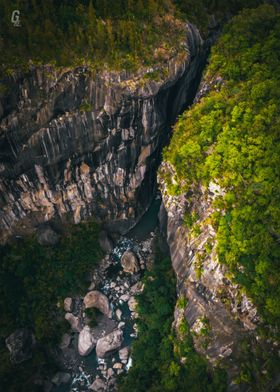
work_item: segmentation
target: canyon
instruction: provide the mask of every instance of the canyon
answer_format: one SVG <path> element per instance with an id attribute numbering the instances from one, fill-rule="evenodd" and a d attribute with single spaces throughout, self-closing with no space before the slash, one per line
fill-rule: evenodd
<path id="1" fill-rule="evenodd" d="M 164 177 L 165 172 L 172 173 L 173 167 L 167 162 L 161 162 L 161 154 L 171 135 L 171 127 L 178 115 L 192 103 L 195 97 L 199 99 L 209 87 L 204 80 L 199 86 L 201 74 L 206 62 L 209 46 L 213 43 L 216 33 L 204 42 L 196 27 L 189 23 L 186 28 L 186 46 L 184 56 L 176 56 L 166 61 L 167 74 L 158 81 L 145 76 L 154 69 L 143 69 L 136 73 L 106 71 L 95 73 L 84 67 L 58 70 L 49 65 L 31 66 L 27 74 L 19 73 L 4 80 L 8 93 L 1 96 L 0 103 L 1 124 L 0 143 L 1 154 L 0 161 L 0 238 L 3 243 L 13 236 L 20 236 L 39 231 L 46 223 L 54 228 L 65 223 L 77 223 L 94 218 L 106 230 L 115 235 L 125 235 L 138 223 L 151 204 L 159 187 L 162 200 L 159 215 L 159 226 L 169 248 L 173 268 L 176 274 L 178 296 L 188 299 L 182 312 L 176 306 L 174 325 L 178 327 L 181 317 L 186 319 L 193 333 L 196 350 L 204 356 L 214 368 L 219 365 L 226 369 L 228 377 L 228 391 L 248 391 L 246 384 L 237 381 L 243 354 L 240 345 L 244 339 L 250 340 L 250 347 L 261 345 L 267 349 L 267 344 L 255 332 L 261 320 L 255 307 L 237 285 L 232 283 L 226 267 L 219 264 L 214 243 L 211 250 L 203 260 L 203 270 L 198 273 L 198 255 L 204 252 L 205 245 L 209 240 L 214 242 L 215 231 L 211 224 L 204 224 L 198 238 L 192 238 L 189 230 L 184 224 L 185 211 L 199 210 L 199 219 L 202 223 L 212 212 L 212 200 L 223 191 L 213 182 L 207 190 L 200 186 L 190 195 L 170 196 Z M 200 334 L 206 319 L 209 329 L 208 344 Z"/>

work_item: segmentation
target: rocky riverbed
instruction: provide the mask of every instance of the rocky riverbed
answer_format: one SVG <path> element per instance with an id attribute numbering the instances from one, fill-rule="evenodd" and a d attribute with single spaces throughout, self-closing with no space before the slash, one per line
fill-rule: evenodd
<path id="1" fill-rule="evenodd" d="M 148 234 L 143 234 L 141 239 L 133 233 L 128 237 L 121 237 L 111 251 L 106 254 L 98 267 L 93 271 L 88 291 L 75 298 L 67 297 L 64 301 L 65 318 L 68 322 L 70 327 L 69 332 L 63 335 L 59 349 L 58 360 L 64 370 L 56 374 L 52 380 L 52 391 L 59 392 L 100 391 L 116 391 L 116 379 L 119 374 L 127 371 L 132 364 L 130 353 L 131 342 L 137 337 L 137 323 L 136 300 L 135 296 L 143 290 L 143 285 L 141 281 L 144 271 L 152 266 L 156 237 L 156 229 Z M 91 309 L 97 309 L 99 313 L 94 313 L 94 322 L 91 313 Z M 151 210 L 157 209 L 157 203 Z"/>

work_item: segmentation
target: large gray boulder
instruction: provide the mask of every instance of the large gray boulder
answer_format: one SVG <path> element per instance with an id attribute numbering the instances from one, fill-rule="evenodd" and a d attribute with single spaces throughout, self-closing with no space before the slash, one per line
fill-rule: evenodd
<path id="1" fill-rule="evenodd" d="M 105 391 L 106 387 L 106 386 L 105 382 L 101 379 L 100 378 L 96 378 L 94 382 L 93 382 L 89 388 L 91 390 L 96 392 L 100 392 Z"/>
<path id="2" fill-rule="evenodd" d="M 120 350 L 119 351 L 119 357 L 121 361 L 121 362 L 126 363 L 128 359 L 129 355 L 129 347 L 127 347 L 129 346 L 125 347 Z"/>
<path id="3" fill-rule="evenodd" d="M 125 272 L 132 274 L 139 272 L 140 269 L 137 257 L 132 251 L 128 250 L 124 252 L 121 258 L 121 264 Z"/>
<path id="4" fill-rule="evenodd" d="M 120 347 L 121 347 L 123 340 L 123 334 L 122 330 L 118 329 L 117 329 L 104 337 L 99 339 L 97 342 L 96 347 L 96 353 L 99 358 L 104 358 L 115 351 Z"/>
<path id="5" fill-rule="evenodd" d="M 78 343 L 78 349 L 79 353 L 81 356 L 85 356 L 89 354 L 93 349 L 95 347 L 96 341 L 96 340 L 89 326 L 85 326 L 79 334 Z"/>
<path id="6" fill-rule="evenodd" d="M 92 308 L 92 307 L 96 308 L 102 312 L 105 315 L 110 318 L 112 314 L 110 307 L 108 298 L 102 293 L 96 290 L 95 290 L 88 292 L 84 298 L 84 302 L 85 308 Z"/>
<path id="7" fill-rule="evenodd" d="M 10 353 L 10 358 L 12 363 L 18 364 L 31 358 L 32 356 L 32 351 L 35 345 L 35 340 L 34 336 L 30 330 L 26 328 L 21 328 L 12 333 L 6 340 L 6 345 Z"/>

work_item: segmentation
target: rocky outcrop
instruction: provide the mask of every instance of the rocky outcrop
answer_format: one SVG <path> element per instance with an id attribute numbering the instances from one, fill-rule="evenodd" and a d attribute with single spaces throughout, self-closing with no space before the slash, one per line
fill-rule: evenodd
<path id="1" fill-rule="evenodd" d="M 129 356 L 129 347 L 125 347 L 120 350 L 119 351 L 119 357 L 122 363 L 127 363 Z"/>
<path id="2" fill-rule="evenodd" d="M 164 177 L 165 172 L 172 173 L 173 169 L 168 162 L 163 162 L 158 179 L 163 197 L 163 202 L 160 212 L 161 227 L 165 234 L 169 245 L 173 268 L 177 277 L 177 288 L 179 296 L 187 299 L 183 314 L 191 329 L 197 351 L 207 358 L 214 367 L 218 363 L 227 370 L 228 376 L 229 391 L 240 391 L 247 390 L 245 385 L 234 382 L 239 378 L 243 354 L 241 342 L 245 339 L 252 344 L 252 350 L 260 344 L 261 339 L 255 332 L 260 320 L 256 308 L 238 285 L 233 283 L 230 278 L 230 274 L 225 265 L 221 265 L 218 260 L 216 249 L 215 231 L 209 218 L 214 211 L 213 200 L 224 191 L 216 184 L 210 183 L 208 188 L 200 186 L 188 193 L 177 196 L 171 196 L 168 192 Z M 200 227 L 199 234 L 194 234 L 191 229 L 184 222 L 185 213 L 191 214 L 195 211 L 197 218 L 196 225 Z M 175 311 L 175 325 L 180 326 L 178 315 Z M 207 338 L 205 338 L 205 330 L 207 330 Z"/>
<path id="3" fill-rule="evenodd" d="M 56 69 L 51 66 L 31 66 L 27 74 L 17 74 L 2 81 L 5 87 L 0 98 L 2 108 L 0 139 L 0 224 L 2 241 L 11 233 L 26 233 L 28 229 L 50 220 L 56 220 L 79 222 L 92 216 L 103 222 L 107 222 L 111 229 L 123 232 L 133 225 L 146 209 L 154 193 L 156 169 L 162 146 L 168 134 L 170 124 L 186 104 L 192 99 L 193 87 L 204 57 L 200 35 L 192 25 L 187 25 L 187 43 L 185 52 L 168 60 L 166 64 L 166 75 L 157 81 L 145 77 L 152 74 L 153 69 L 143 69 L 136 73 L 103 71 L 95 74 L 85 67 L 70 69 Z"/>
<path id="4" fill-rule="evenodd" d="M 106 386 L 105 382 L 101 379 L 100 378 L 96 378 L 96 379 L 91 385 L 89 389 L 93 391 L 100 392 L 104 391 L 106 390 Z"/>
<path id="5" fill-rule="evenodd" d="M 85 356 L 89 354 L 93 349 L 95 347 L 96 341 L 90 327 L 89 326 L 85 326 L 82 330 L 79 335 L 78 342 L 78 349 L 79 353 L 81 356 Z"/>
<path id="6" fill-rule="evenodd" d="M 136 255 L 131 251 L 128 250 L 124 252 L 121 258 L 121 264 L 125 272 L 132 274 L 139 272 L 140 268 L 139 267 L 139 263 Z"/>
<path id="7" fill-rule="evenodd" d="M 96 353 L 99 358 L 103 358 L 115 351 L 120 347 L 123 341 L 123 334 L 122 330 L 117 329 L 104 337 L 99 339 L 97 342 L 96 347 Z"/>
<path id="8" fill-rule="evenodd" d="M 81 322 L 79 318 L 80 317 L 75 316 L 71 313 L 67 312 L 65 315 L 65 319 L 69 322 L 70 325 L 72 330 L 75 332 L 80 332 L 82 328 L 81 326 Z"/>
<path id="9" fill-rule="evenodd" d="M 64 299 L 64 308 L 65 312 L 71 312 L 73 307 L 73 301 L 71 297 L 68 297 Z"/>
<path id="10" fill-rule="evenodd" d="M 84 298 L 84 304 L 86 308 L 92 308 L 92 307 L 96 308 L 105 315 L 109 317 L 111 317 L 112 312 L 111 311 L 109 301 L 107 297 L 102 293 L 96 290 L 88 292 Z"/>
<path id="11" fill-rule="evenodd" d="M 7 347 L 10 352 L 10 356 L 11 362 L 15 364 L 19 364 L 31 358 L 32 356 L 32 351 L 35 345 L 35 339 L 31 331 L 25 328 L 21 328 L 12 333 L 5 341 Z"/>

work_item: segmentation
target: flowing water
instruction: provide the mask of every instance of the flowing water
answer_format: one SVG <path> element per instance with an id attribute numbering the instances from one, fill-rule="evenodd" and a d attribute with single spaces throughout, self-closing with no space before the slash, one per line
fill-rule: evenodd
<path id="1" fill-rule="evenodd" d="M 124 341 L 122 347 L 130 346 L 137 335 L 135 316 L 130 310 L 127 302 L 120 299 L 121 296 L 127 294 L 130 298 L 133 294 L 131 287 L 140 281 L 147 266 L 147 260 L 153 258 L 153 250 L 155 237 L 155 233 L 158 223 L 158 214 L 161 201 L 158 195 L 152 202 L 149 208 L 139 221 L 129 232 L 126 236 L 120 239 L 113 250 L 110 255 L 107 255 L 108 268 L 103 273 L 102 278 L 98 285 L 98 290 L 102 292 L 108 297 L 113 314 L 113 320 L 116 328 L 121 321 L 125 324 L 122 326 Z M 89 391 L 89 388 L 96 376 L 101 378 L 108 383 L 108 369 L 112 369 L 113 365 L 121 362 L 119 356 L 118 351 L 104 360 L 97 358 L 95 348 L 88 356 L 84 357 L 80 356 L 78 352 L 78 335 L 76 332 L 69 348 L 75 353 L 75 367 L 72 362 L 68 364 L 66 371 L 71 374 L 71 382 L 66 385 L 61 383 L 55 390 L 55 392 L 76 392 Z M 123 272 L 120 262 L 121 256 L 127 250 L 132 250 L 137 256 L 142 266 L 139 273 L 132 275 L 127 274 Z M 115 375 L 127 370 L 132 364 L 130 356 L 127 363 L 123 365 L 123 370 L 115 370 Z M 121 320 L 117 320 L 115 309 L 120 309 L 122 313 Z M 108 391 L 114 390 L 114 387 L 108 387 Z"/>

